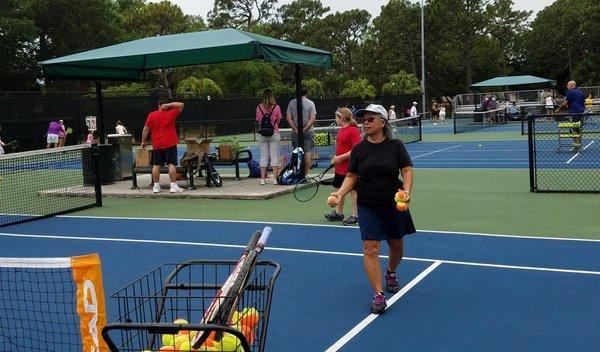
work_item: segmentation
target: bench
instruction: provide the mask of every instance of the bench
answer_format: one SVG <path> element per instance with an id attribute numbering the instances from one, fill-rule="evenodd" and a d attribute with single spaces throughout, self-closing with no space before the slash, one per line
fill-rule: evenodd
<path id="1" fill-rule="evenodd" d="M 243 149 L 236 151 L 234 155 L 230 158 L 224 159 L 219 158 L 218 155 L 231 155 L 231 153 L 225 153 L 223 147 L 217 155 L 211 153 L 211 164 L 214 166 L 235 166 L 235 180 L 240 180 L 240 163 L 244 163 L 254 159 L 251 151 L 247 149 Z M 186 138 L 185 140 L 187 147 L 187 151 L 202 155 L 204 153 L 208 153 L 210 148 L 211 139 L 204 139 L 198 142 L 196 138 Z M 202 176 L 201 171 L 205 168 L 200 167 L 200 176 Z M 201 156 L 199 160 L 203 160 Z M 221 147 L 217 147 L 218 150 Z M 224 147 L 224 145 L 220 146 Z"/>
<path id="2" fill-rule="evenodd" d="M 131 189 L 138 189 L 137 178 L 138 174 L 152 174 L 153 165 L 150 165 L 151 156 L 152 150 L 143 150 L 141 149 L 137 151 L 135 159 L 132 166 L 132 182 L 133 184 Z M 187 180 L 188 184 L 188 189 L 192 190 L 196 189 L 194 182 L 194 170 L 189 167 L 179 166 L 179 164 L 176 169 L 177 174 L 181 174 Z M 160 174 L 168 174 L 169 170 L 168 166 L 161 166 L 160 170 Z M 150 186 L 152 186 L 152 182 L 151 180 Z"/>

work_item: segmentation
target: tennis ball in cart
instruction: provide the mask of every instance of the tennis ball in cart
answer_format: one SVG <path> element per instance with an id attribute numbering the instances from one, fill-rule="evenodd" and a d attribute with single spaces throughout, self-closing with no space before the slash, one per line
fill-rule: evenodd
<path id="1" fill-rule="evenodd" d="M 335 207 L 337 204 L 337 197 L 333 196 L 329 196 L 327 199 L 327 205 L 331 207 Z"/>
<path id="2" fill-rule="evenodd" d="M 175 345 L 174 343 L 175 335 L 162 334 L 162 342 L 163 346 L 170 346 L 174 347 Z"/>

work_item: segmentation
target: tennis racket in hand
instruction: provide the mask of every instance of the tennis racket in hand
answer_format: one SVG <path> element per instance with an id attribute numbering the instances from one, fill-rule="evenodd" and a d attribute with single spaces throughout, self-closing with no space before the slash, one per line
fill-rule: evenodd
<path id="1" fill-rule="evenodd" d="M 310 177 L 305 178 L 295 185 L 294 190 L 294 196 L 298 201 L 303 202 L 308 202 L 316 196 L 320 184 L 322 179 L 326 173 L 332 169 L 334 165 L 332 164 L 320 174 L 316 176 Z"/>
<path id="2" fill-rule="evenodd" d="M 206 311 L 202 320 L 202 324 L 227 324 L 230 316 L 236 308 L 238 296 L 242 292 L 253 269 L 259 254 L 261 253 L 265 246 L 272 231 L 271 227 L 265 227 L 262 232 L 257 230 L 252 236 L 235 267 L 215 297 Z M 200 347 L 208 338 L 210 331 L 199 331 L 192 341 L 192 347 L 196 349 Z"/>
<path id="3" fill-rule="evenodd" d="M 18 140 L 13 140 L 13 141 L 6 143 L 6 146 L 14 150 L 18 148 L 19 148 L 20 144 Z"/>

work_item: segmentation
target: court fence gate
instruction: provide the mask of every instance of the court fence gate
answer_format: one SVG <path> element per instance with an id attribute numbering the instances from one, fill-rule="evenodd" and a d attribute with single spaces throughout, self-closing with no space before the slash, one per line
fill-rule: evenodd
<path id="1" fill-rule="evenodd" d="M 596 113 L 579 114 L 531 115 L 527 121 L 528 131 L 528 144 L 530 191 L 535 192 L 586 193 L 600 193 L 600 114 Z"/>

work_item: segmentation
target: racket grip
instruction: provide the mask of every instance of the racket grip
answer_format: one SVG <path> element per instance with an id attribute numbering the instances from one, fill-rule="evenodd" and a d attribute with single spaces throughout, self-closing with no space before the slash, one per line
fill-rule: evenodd
<path id="1" fill-rule="evenodd" d="M 267 226 L 263 229 L 262 234 L 258 241 L 257 246 L 261 248 L 264 248 L 272 232 L 272 228 Z"/>

